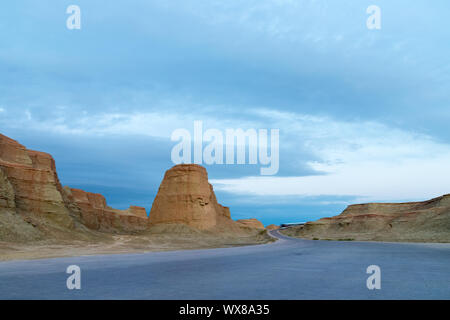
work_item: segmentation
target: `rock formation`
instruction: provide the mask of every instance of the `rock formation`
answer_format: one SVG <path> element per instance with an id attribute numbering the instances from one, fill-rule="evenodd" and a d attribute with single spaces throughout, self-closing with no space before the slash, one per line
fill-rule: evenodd
<path id="1" fill-rule="evenodd" d="M 121 231 L 129 232 L 146 230 L 148 223 L 147 215 L 145 209 L 145 208 L 133 206 L 126 210 L 119 210 L 109 207 L 104 196 L 100 194 L 87 192 L 82 190 L 65 187 L 65 190 L 70 200 L 74 202 L 81 210 L 81 220 L 84 225 L 93 230 L 108 231 L 112 232 Z"/>
<path id="2" fill-rule="evenodd" d="M 16 209 L 14 188 L 8 179 L 3 168 L 0 165 L 0 241 L 12 241 L 16 242 L 29 241 L 36 239 L 40 236 L 40 233 L 30 224 L 17 215 Z"/>
<path id="3" fill-rule="evenodd" d="M 169 224 L 175 224 L 179 223 L 184 224 L 199 230 L 214 230 L 218 231 L 239 230 L 239 225 L 231 219 L 229 208 L 221 206 L 217 201 L 213 189 L 212 185 L 208 183 L 208 177 L 206 169 L 201 166 L 193 164 L 184 164 L 175 166 L 166 172 L 150 211 L 149 220 L 152 225 L 164 223 Z"/>
<path id="4" fill-rule="evenodd" d="M 134 206 L 130 206 L 128 210 L 122 210 L 124 213 L 130 215 L 146 219 L 148 219 L 148 216 L 145 208 L 144 207 Z"/>
<path id="5" fill-rule="evenodd" d="M 44 217 L 52 222 L 54 227 L 71 228 L 75 226 L 74 221 L 61 193 L 62 187 L 58 179 L 56 172 L 55 163 L 52 157 L 48 154 L 40 152 L 28 150 L 23 146 L 15 141 L 5 136 L 0 134 L 0 169 L 3 173 L 2 185 L 2 189 L 6 188 L 10 194 L 14 194 L 14 205 L 11 204 L 11 199 L 8 201 L 10 209 L 13 205 L 13 212 L 20 215 L 26 221 L 33 225 L 40 225 L 37 220 Z"/>
<path id="6" fill-rule="evenodd" d="M 257 229 L 261 229 L 261 230 L 265 229 L 264 225 L 261 222 L 254 218 L 250 219 L 242 219 L 235 221 L 242 225 L 250 228 Z"/>
<path id="7" fill-rule="evenodd" d="M 265 227 L 267 228 L 265 229 L 270 230 L 275 230 L 279 229 L 279 226 L 275 225 L 276 224 L 272 224 Z"/>
<path id="8" fill-rule="evenodd" d="M 256 229 L 264 229 L 263 225 L 255 219 L 243 220 L 236 222 L 231 219 L 229 208 L 224 207 L 217 202 L 212 185 L 209 184 L 206 169 L 198 165 L 178 165 L 167 171 L 154 201 L 149 218 L 144 208 L 131 206 L 126 210 L 119 210 L 109 207 L 104 196 L 68 187 L 62 187 L 57 175 L 55 162 L 50 154 L 29 150 L 17 142 L 0 134 L 0 241 L 25 241 L 39 239 L 90 239 L 109 233 L 132 233 L 155 230 L 178 230 L 176 224 L 199 231 L 224 232 L 244 232 L 246 236 L 257 234 Z M 163 226 L 170 225 L 169 229 Z"/>
<path id="9" fill-rule="evenodd" d="M 6 175 L 1 167 L 0 168 L 0 209 L 15 211 L 15 195 L 14 190 Z"/>
<path id="10" fill-rule="evenodd" d="M 41 152 L 29 150 L 17 142 L 5 136 L 0 134 L 0 240 L 17 238 L 27 240 L 54 235 L 80 234 L 86 231 L 85 225 L 90 228 L 110 231 L 115 228 L 121 230 L 140 230 L 147 224 L 147 219 L 143 217 L 142 209 L 132 207 L 124 213 L 107 207 L 103 197 L 93 197 L 89 200 L 93 202 L 91 208 L 82 201 L 77 201 L 61 185 L 56 170 L 55 162 L 51 155 Z M 91 214 L 100 214 L 96 219 Z M 104 209 L 100 209 L 104 203 Z M 117 216 L 111 216 L 114 212 Z"/>
<path id="11" fill-rule="evenodd" d="M 292 228 L 286 233 L 302 237 L 313 239 L 352 240 L 395 241 L 444 242 L 450 242 L 450 195 L 445 195 L 434 199 L 422 202 L 398 203 L 375 203 L 350 205 L 339 215 L 334 217 L 321 219 L 317 221 L 307 223 L 301 227 Z"/>

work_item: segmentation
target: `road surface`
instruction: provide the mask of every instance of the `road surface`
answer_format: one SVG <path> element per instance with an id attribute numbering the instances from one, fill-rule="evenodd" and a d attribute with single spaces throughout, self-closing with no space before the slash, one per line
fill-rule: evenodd
<path id="1" fill-rule="evenodd" d="M 12 261 L 0 263 L 0 299 L 450 299 L 450 244 L 408 244 L 316 241 L 289 238 L 272 231 L 280 240 L 272 244 L 232 248 L 151 253 L 75 257 L 28 261 Z M 66 286 L 67 275 L 66 268 L 70 265 L 78 265 L 81 269 L 81 290 L 68 290 Z M 370 264 L 381 267 L 381 290 L 369 290 L 365 284 L 369 275 L 365 271 Z"/>

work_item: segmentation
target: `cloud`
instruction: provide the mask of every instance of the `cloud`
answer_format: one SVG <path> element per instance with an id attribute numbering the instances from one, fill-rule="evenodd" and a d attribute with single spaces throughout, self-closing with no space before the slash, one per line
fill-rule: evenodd
<path id="1" fill-rule="evenodd" d="M 348 196 L 359 197 L 361 201 L 416 199 L 429 198 L 450 192 L 450 172 L 447 167 L 450 162 L 450 145 L 435 140 L 428 136 L 387 126 L 376 122 L 342 122 L 331 118 L 261 110 L 260 113 L 272 117 L 279 126 L 289 133 L 282 142 L 293 148 L 304 148 L 316 156 L 317 160 L 307 162 L 308 166 L 318 174 L 307 176 L 273 177 L 246 177 L 238 179 L 218 179 L 211 181 L 218 190 L 236 194 L 248 194 L 262 196 Z M 291 161 L 303 161 L 299 158 Z M 295 151 L 291 157 L 295 158 Z"/>
<path id="2" fill-rule="evenodd" d="M 71 115 L 69 111 L 62 107 L 55 112 L 50 112 L 44 115 L 39 113 L 33 113 L 32 110 L 19 111 L 12 115 L 8 118 L 0 119 L 0 123 L 6 126 L 15 128 L 26 127 L 30 130 L 34 130 L 48 133 L 93 136 L 103 136 L 107 135 L 124 136 L 136 135 L 170 139 L 172 132 L 176 129 L 181 128 L 193 131 L 194 121 L 199 120 L 205 122 L 205 130 L 209 128 L 224 130 L 227 128 L 260 128 L 257 121 L 250 119 L 246 120 L 244 119 L 238 120 L 231 118 L 221 117 L 215 117 L 211 115 L 206 115 L 200 111 L 187 114 L 160 111 L 158 112 L 130 112 L 96 113 L 92 114 L 86 111 L 78 113 L 76 117 Z"/>

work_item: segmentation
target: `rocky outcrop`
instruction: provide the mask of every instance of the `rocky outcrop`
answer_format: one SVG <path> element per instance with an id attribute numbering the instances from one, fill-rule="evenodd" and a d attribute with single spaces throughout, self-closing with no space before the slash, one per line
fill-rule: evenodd
<path id="1" fill-rule="evenodd" d="M 242 219 L 235 221 L 242 225 L 249 228 L 258 229 L 262 230 L 266 228 L 264 226 L 261 222 L 254 218 L 250 218 L 252 219 Z"/>
<path id="2" fill-rule="evenodd" d="M 68 187 L 62 187 L 57 175 L 55 162 L 50 154 L 29 150 L 14 140 L 0 134 L 0 240 L 15 239 L 31 240 L 41 238 L 73 239 L 79 236 L 84 239 L 99 235 L 98 231 L 105 233 L 133 233 L 158 229 L 179 230 L 172 225 L 182 225 L 196 230 L 216 232 L 242 232 L 248 235 L 257 233 L 255 229 L 264 229 L 261 223 L 253 219 L 236 222 L 231 219 L 230 210 L 218 203 L 212 187 L 208 182 L 208 176 L 205 168 L 198 165 L 178 165 L 167 171 L 154 201 L 149 218 L 144 207 L 131 206 L 126 210 L 118 210 L 108 206 L 104 196 Z M 162 228 L 162 224 L 171 226 Z"/>
<path id="3" fill-rule="evenodd" d="M 26 149 L 23 145 L 5 136 L 0 134 L 0 240 L 21 239 L 27 240 L 57 236 L 62 237 L 72 237 L 90 235 L 86 227 L 96 230 L 117 232 L 121 231 L 132 232 L 141 230 L 146 228 L 148 220 L 144 208 L 132 207 L 127 210 L 116 210 L 107 206 L 103 196 L 91 194 L 78 190 L 74 198 L 70 188 L 63 189 L 57 175 L 55 162 L 50 154 Z"/>
<path id="4" fill-rule="evenodd" d="M 442 242 L 450 242 L 450 195 L 445 195 L 434 199 L 422 202 L 398 203 L 374 203 L 350 205 L 339 215 L 334 217 L 321 219 L 317 221 L 307 223 L 301 227 L 292 228 L 288 233 L 301 237 L 313 239 L 352 240 L 397 241 Z"/>
<path id="5" fill-rule="evenodd" d="M 112 208 L 107 205 L 105 197 L 100 194 L 87 192 L 79 189 L 65 187 L 65 190 L 70 200 L 74 202 L 80 209 L 82 223 L 91 229 L 96 230 L 112 232 L 126 232 L 141 231 L 147 229 L 148 220 L 145 208 L 133 206 L 126 210 L 120 210 Z"/>
<path id="6" fill-rule="evenodd" d="M 275 225 L 276 224 L 272 224 L 265 227 L 267 228 L 265 229 L 270 230 L 275 230 L 279 229 L 279 226 Z"/>
<path id="7" fill-rule="evenodd" d="M 71 213 L 68 209 L 61 193 L 62 188 L 57 176 L 56 171 L 55 163 L 52 157 L 46 153 L 29 150 L 17 142 L 5 136 L 0 134 L 0 168 L 7 179 L 14 195 L 14 202 L 15 212 L 30 221 L 36 218 L 46 217 L 56 224 L 66 228 L 72 228 L 75 226 Z"/>
<path id="8" fill-rule="evenodd" d="M 184 164 L 175 166 L 166 172 L 150 211 L 149 220 L 152 225 L 164 223 L 167 224 L 184 224 L 199 230 L 239 230 L 239 225 L 231 219 L 229 208 L 223 206 L 218 203 L 211 184 L 208 183 L 208 177 L 206 169 L 201 166 L 193 164 Z"/>
<path id="9" fill-rule="evenodd" d="M 1 167 L 0 168 L 0 209 L 11 210 L 15 211 L 15 195 L 14 190 L 6 175 Z"/>
<path id="10" fill-rule="evenodd" d="M 124 211 L 129 215 L 134 216 L 146 219 L 147 221 L 148 217 L 145 207 L 134 206 L 130 206 L 128 210 Z"/>

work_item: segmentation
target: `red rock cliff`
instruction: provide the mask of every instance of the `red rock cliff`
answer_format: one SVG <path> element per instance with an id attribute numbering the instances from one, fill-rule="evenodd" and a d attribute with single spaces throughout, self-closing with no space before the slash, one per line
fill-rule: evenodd
<path id="1" fill-rule="evenodd" d="M 57 175 L 55 162 L 51 155 L 41 152 L 29 150 L 17 142 L 5 136 L 0 134 L 0 210 L 17 216 L 44 233 L 59 232 L 67 232 L 67 229 L 73 229 L 84 225 L 92 229 L 106 231 L 137 231 L 145 229 L 148 221 L 145 210 L 146 209 L 132 206 L 127 210 L 116 210 L 107 206 L 105 198 L 101 195 L 68 188 L 63 189 Z"/>
<path id="2" fill-rule="evenodd" d="M 148 225 L 148 220 L 145 208 L 132 206 L 127 210 L 119 210 L 112 208 L 107 205 L 105 197 L 103 195 L 84 191 L 79 189 L 68 188 L 66 187 L 65 189 L 68 196 L 81 210 L 81 219 L 84 224 L 91 229 L 103 231 L 109 231 L 113 232 L 118 231 L 136 231 L 145 230 Z"/>
<path id="3" fill-rule="evenodd" d="M 212 185 L 208 183 L 208 177 L 206 169 L 201 166 L 193 164 L 175 166 L 166 172 L 152 207 L 149 218 L 150 224 L 167 223 L 181 223 L 200 230 L 229 229 L 238 228 L 237 224 L 230 218 L 230 213 L 229 208 L 221 206 L 217 201 Z"/>
<path id="4" fill-rule="evenodd" d="M 297 232 L 299 236 L 307 238 L 368 240 L 393 241 L 450 242 L 450 195 L 445 195 L 428 201 L 403 203 L 373 203 L 350 205 L 339 215 L 307 223 L 303 226 L 298 228 Z"/>
<path id="5" fill-rule="evenodd" d="M 257 229 L 261 229 L 261 230 L 265 229 L 264 225 L 261 222 L 254 218 L 250 219 L 241 219 L 236 221 L 246 227 Z"/>

